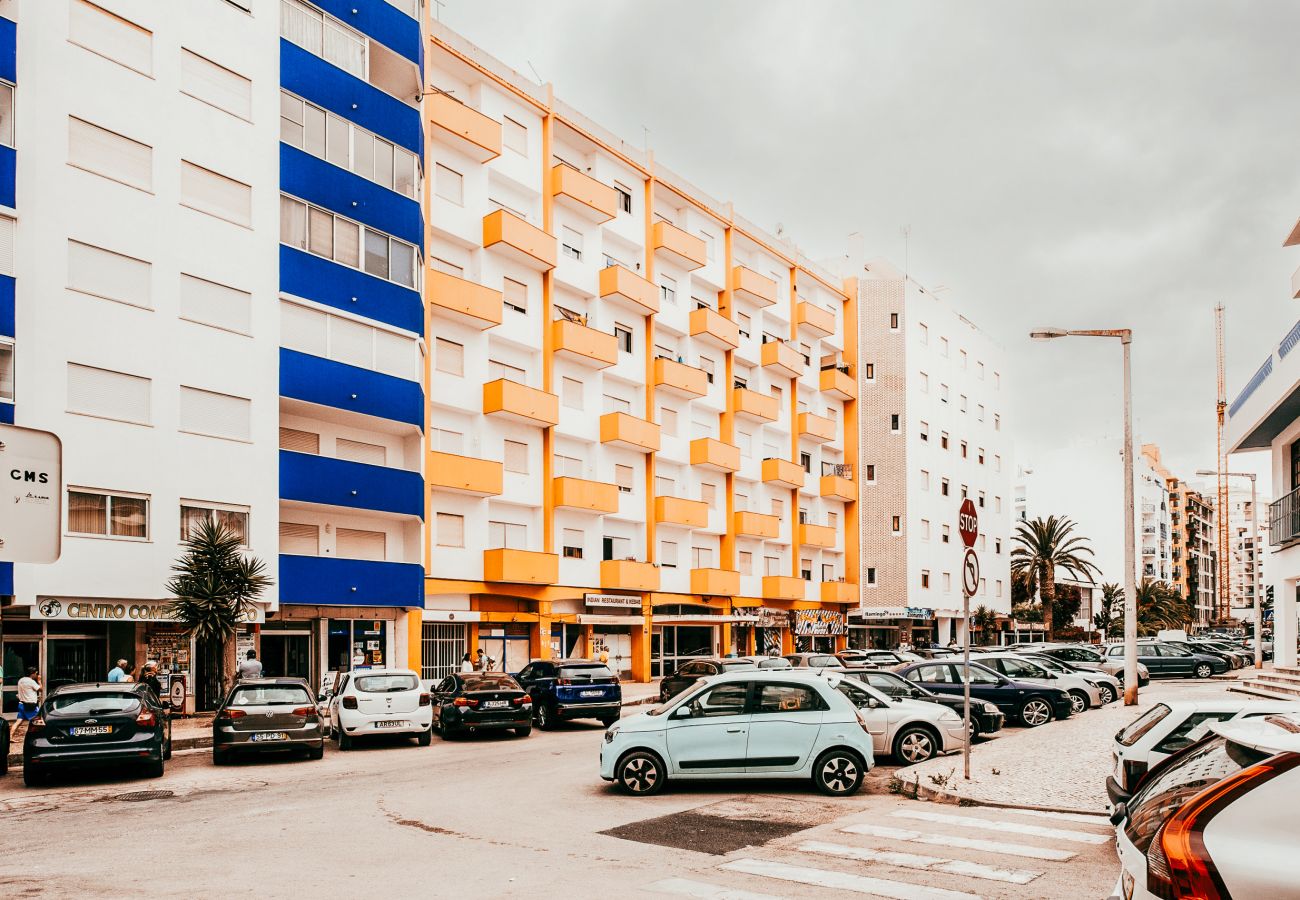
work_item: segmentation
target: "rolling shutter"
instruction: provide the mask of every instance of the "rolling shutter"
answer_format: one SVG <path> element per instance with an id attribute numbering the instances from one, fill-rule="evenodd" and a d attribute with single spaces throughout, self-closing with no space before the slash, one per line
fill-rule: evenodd
<path id="1" fill-rule="evenodd" d="M 151 379 L 69 362 L 67 371 L 68 381 L 68 412 L 80 413 L 142 424 L 149 424 L 151 413 Z"/>
<path id="2" fill-rule="evenodd" d="M 181 385 L 179 426 L 180 430 L 197 434 L 248 441 L 251 433 L 251 400 Z"/>

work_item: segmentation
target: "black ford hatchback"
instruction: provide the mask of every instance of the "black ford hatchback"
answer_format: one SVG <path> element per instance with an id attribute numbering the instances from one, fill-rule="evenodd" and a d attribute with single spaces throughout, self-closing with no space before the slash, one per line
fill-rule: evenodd
<path id="1" fill-rule="evenodd" d="M 150 778 L 163 775 L 165 761 L 171 757 L 171 729 L 170 714 L 147 685 L 132 683 L 69 684 L 56 689 L 48 695 L 26 733 L 23 751 L 24 780 L 28 787 L 43 782 L 51 771 L 78 769 L 104 765 L 134 765 Z"/>

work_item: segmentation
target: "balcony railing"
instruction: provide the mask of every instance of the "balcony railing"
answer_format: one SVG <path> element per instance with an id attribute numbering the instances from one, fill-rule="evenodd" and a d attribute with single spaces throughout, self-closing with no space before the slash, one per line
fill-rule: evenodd
<path id="1" fill-rule="evenodd" d="M 1270 545 L 1275 546 L 1285 545 L 1300 539 L 1300 487 L 1287 494 L 1270 505 Z"/>

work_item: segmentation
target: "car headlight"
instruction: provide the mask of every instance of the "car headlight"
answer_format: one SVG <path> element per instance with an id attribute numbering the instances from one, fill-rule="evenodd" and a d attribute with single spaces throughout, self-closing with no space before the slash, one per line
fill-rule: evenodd
<path id="1" fill-rule="evenodd" d="M 961 716 L 959 716 L 953 711 L 947 711 L 939 717 L 939 722 L 947 724 L 959 724 L 963 721 Z"/>
<path id="2" fill-rule="evenodd" d="M 619 725 L 615 725 L 607 729 L 604 735 L 604 739 L 605 743 L 611 743 L 620 730 Z"/>

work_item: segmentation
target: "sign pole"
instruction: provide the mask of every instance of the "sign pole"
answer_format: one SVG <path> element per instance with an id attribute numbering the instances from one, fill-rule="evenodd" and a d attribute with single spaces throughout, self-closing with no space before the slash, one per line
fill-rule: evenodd
<path id="1" fill-rule="evenodd" d="M 965 638 L 963 644 L 963 670 L 965 674 L 963 689 L 963 716 L 966 732 L 966 739 L 963 752 L 964 762 L 964 780 L 970 780 L 971 754 L 971 736 L 970 679 L 970 594 L 963 590 L 963 614 L 965 625 Z"/>
<path id="2" fill-rule="evenodd" d="M 978 512 L 972 500 L 968 497 L 961 502 L 958 519 L 958 531 L 965 547 L 961 569 L 962 578 L 964 638 L 963 644 L 963 719 L 966 731 L 963 754 L 964 780 L 970 780 L 971 754 L 971 717 L 970 694 L 971 675 L 970 662 L 970 599 L 979 589 L 979 565 L 978 556 L 974 548 L 978 535 Z"/>

